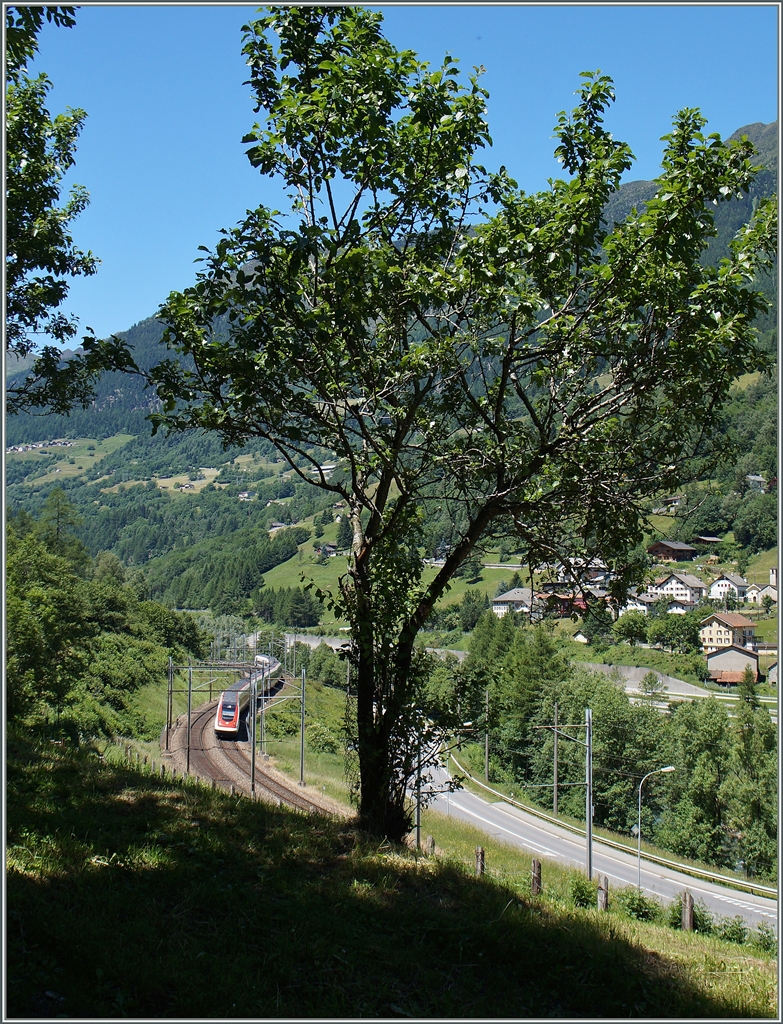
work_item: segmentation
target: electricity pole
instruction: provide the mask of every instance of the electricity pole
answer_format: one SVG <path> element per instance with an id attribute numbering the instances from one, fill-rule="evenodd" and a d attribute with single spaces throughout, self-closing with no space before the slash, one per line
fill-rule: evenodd
<path id="1" fill-rule="evenodd" d="M 554 777 L 554 796 L 553 800 L 555 812 L 557 814 L 557 790 L 558 786 L 557 767 L 557 739 L 558 735 L 584 746 L 586 750 L 585 775 L 586 801 L 586 867 L 588 879 L 592 879 L 592 819 L 593 815 L 592 750 L 592 709 L 585 709 L 585 724 L 571 724 L 567 726 L 559 727 L 557 715 L 557 705 L 555 705 L 555 724 L 551 726 L 534 726 L 533 728 L 553 729 L 555 746 L 554 762 L 555 766 Z M 587 737 L 584 741 L 561 731 L 561 728 L 585 728 Z"/>
<path id="2" fill-rule="evenodd" d="M 489 690 L 488 686 L 486 690 L 485 717 L 485 782 L 489 781 L 488 775 L 489 763 Z"/>
<path id="3" fill-rule="evenodd" d="M 553 815 L 558 816 L 558 704 L 554 703 L 554 761 L 553 784 Z"/>
<path id="4" fill-rule="evenodd" d="M 251 715 L 251 794 L 255 795 L 256 759 L 256 733 L 257 711 L 257 683 L 255 675 L 251 678 L 251 701 L 250 701 Z"/>
<path id="5" fill-rule="evenodd" d="M 586 858 L 588 879 L 592 880 L 592 820 L 593 816 L 592 781 L 592 709 L 585 709 L 586 747 Z"/>
<path id="6" fill-rule="evenodd" d="M 299 785 L 304 787 L 304 759 L 305 737 L 305 669 L 303 668 L 301 672 L 301 733 L 300 756 L 300 776 Z"/>

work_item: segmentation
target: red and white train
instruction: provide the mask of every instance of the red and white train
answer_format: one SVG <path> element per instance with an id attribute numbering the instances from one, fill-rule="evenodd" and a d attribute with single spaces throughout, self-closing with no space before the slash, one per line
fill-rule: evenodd
<path id="1" fill-rule="evenodd" d="M 258 694 L 265 694 L 277 681 L 281 666 L 278 660 L 268 655 L 257 655 L 255 659 L 255 667 L 249 675 L 238 680 L 229 688 L 221 694 L 218 703 L 214 726 L 215 730 L 219 735 L 236 737 L 239 732 L 242 717 L 251 700 L 252 685 L 255 681 Z"/>

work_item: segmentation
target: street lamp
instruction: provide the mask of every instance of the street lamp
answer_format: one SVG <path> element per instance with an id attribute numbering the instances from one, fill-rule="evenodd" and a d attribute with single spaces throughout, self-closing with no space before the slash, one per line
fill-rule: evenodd
<path id="1" fill-rule="evenodd" d="M 641 817 L 642 795 L 642 788 L 644 781 L 652 775 L 659 773 L 669 773 L 676 770 L 675 766 L 667 766 L 660 769 L 654 770 L 648 773 L 641 779 L 639 787 L 638 804 L 637 844 L 638 880 L 638 888 L 641 892 Z"/>

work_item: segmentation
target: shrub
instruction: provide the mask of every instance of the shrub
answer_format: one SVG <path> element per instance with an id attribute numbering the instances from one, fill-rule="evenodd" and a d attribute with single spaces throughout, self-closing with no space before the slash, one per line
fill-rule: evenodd
<path id="1" fill-rule="evenodd" d="M 571 876 L 569 883 L 569 894 L 574 906 L 587 908 L 597 906 L 597 883 L 588 879 L 583 874 L 576 874 Z"/>
<path id="2" fill-rule="evenodd" d="M 341 748 L 340 742 L 327 727 L 319 722 L 312 722 L 307 725 L 306 732 L 307 742 L 311 749 L 320 753 L 338 753 Z"/>
<path id="3" fill-rule="evenodd" d="M 714 930 L 717 937 L 725 941 L 743 945 L 748 937 L 748 929 L 743 919 L 739 915 L 731 918 L 725 918 L 719 921 Z"/>
<path id="4" fill-rule="evenodd" d="M 762 921 L 755 932 L 751 934 L 750 939 L 751 943 L 764 952 L 770 953 L 777 957 L 778 943 L 777 937 L 772 926 Z"/>
<path id="5" fill-rule="evenodd" d="M 271 714 L 267 713 L 265 724 L 267 735 L 274 738 L 282 738 L 294 735 L 299 731 L 300 725 L 300 714 L 294 709 L 289 708 L 284 710 L 276 710 Z"/>
<path id="6" fill-rule="evenodd" d="M 638 920 L 651 921 L 660 919 L 662 915 L 662 907 L 656 899 L 647 896 L 636 888 L 626 888 L 616 893 L 615 901 L 627 915 Z"/>
<path id="7" fill-rule="evenodd" d="M 713 917 L 703 901 L 696 900 L 693 906 L 693 919 L 694 931 L 706 935 L 712 934 L 714 926 Z M 680 929 L 682 925 L 682 893 L 669 905 L 667 912 L 667 924 L 674 929 Z"/>

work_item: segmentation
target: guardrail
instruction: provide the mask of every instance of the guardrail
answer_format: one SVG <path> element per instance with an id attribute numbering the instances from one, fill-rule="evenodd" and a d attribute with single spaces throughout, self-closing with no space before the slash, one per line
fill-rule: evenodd
<path id="1" fill-rule="evenodd" d="M 644 859 L 661 866 L 668 867 L 686 874 L 755 894 L 767 896 L 777 900 L 777 889 L 709 871 L 672 861 L 654 854 L 644 853 Z M 585 837 L 586 833 L 584 829 L 561 820 L 541 810 L 522 803 L 490 787 L 474 777 L 460 763 L 453 753 L 449 755 L 460 771 L 475 785 L 530 814 L 580 836 Z M 637 856 L 637 849 L 613 840 L 593 835 L 594 841 L 610 847 Z"/>

